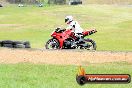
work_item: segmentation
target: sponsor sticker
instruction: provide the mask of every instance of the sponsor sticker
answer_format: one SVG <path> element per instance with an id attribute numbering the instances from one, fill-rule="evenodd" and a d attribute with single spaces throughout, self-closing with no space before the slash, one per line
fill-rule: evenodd
<path id="1" fill-rule="evenodd" d="M 130 83 L 131 81 L 131 76 L 128 74 L 86 74 L 84 69 L 81 67 L 79 69 L 78 75 L 77 73 L 76 79 L 77 83 L 81 85 L 88 83 L 115 83 L 113 84 L 117 83 L 115 84 L 120 83 Z"/>

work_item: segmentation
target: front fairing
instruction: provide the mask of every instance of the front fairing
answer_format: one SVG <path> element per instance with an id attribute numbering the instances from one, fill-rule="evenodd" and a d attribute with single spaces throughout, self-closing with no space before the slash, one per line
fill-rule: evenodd
<path id="1" fill-rule="evenodd" d="M 51 34 L 51 37 L 56 37 L 56 32 L 54 30 Z"/>
<path id="2" fill-rule="evenodd" d="M 53 38 L 57 39 L 60 45 L 60 48 L 64 47 L 63 46 L 64 41 L 70 37 L 71 33 L 72 30 L 65 30 L 64 32 L 60 33 L 59 33 L 55 31 L 52 32 L 51 35 Z"/>

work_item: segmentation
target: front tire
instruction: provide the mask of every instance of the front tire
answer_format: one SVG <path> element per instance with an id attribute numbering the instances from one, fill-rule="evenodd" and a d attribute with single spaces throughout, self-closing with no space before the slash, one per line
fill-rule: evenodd
<path id="1" fill-rule="evenodd" d="M 49 39 L 46 43 L 45 48 L 48 49 L 59 49 L 59 43 L 57 39 L 51 38 L 53 39 Z"/>

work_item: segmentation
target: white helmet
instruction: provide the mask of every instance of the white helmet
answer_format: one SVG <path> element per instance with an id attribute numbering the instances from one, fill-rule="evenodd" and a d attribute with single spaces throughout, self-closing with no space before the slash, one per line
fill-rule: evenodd
<path id="1" fill-rule="evenodd" d="M 66 16 L 65 19 L 65 23 L 67 23 L 67 24 L 73 21 L 73 17 L 71 16 Z"/>

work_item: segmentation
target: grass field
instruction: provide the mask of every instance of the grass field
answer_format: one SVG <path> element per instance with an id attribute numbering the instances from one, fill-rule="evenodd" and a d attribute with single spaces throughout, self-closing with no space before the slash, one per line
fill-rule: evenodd
<path id="1" fill-rule="evenodd" d="M 132 9 L 130 6 L 110 5 L 92 5 L 72 6 L 61 6 L 48 6 L 40 8 L 34 6 L 30 6 L 22 8 L 20 8 L 15 5 L 9 5 L 9 6 L 2 8 L 0 8 L 0 40 L 10 39 L 15 40 L 28 40 L 30 41 L 33 48 L 43 48 L 46 41 L 50 38 L 50 34 L 56 27 L 60 26 L 64 28 L 66 27 L 64 20 L 65 16 L 70 14 L 71 15 L 79 22 L 84 30 L 88 29 L 89 28 L 96 28 L 99 32 L 89 37 L 92 38 L 97 42 L 97 46 L 98 46 L 97 50 L 104 50 L 125 51 L 132 51 L 132 29 Z"/>
<path id="2" fill-rule="evenodd" d="M 40 8 L 34 6 L 30 6 L 22 8 L 20 8 L 15 5 L 10 5 L 0 9 L 0 40 L 29 40 L 33 48 L 43 48 L 46 41 L 50 38 L 50 34 L 57 26 L 66 27 L 64 21 L 64 17 L 69 14 L 74 16 L 76 20 L 78 20 L 84 29 L 86 30 L 89 28 L 95 28 L 99 31 L 94 35 L 90 36 L 90 38 L 94 39 L 97 43 L 98 48 L 96 49 L 99 50 L 124 51 L 132 51 L 132 7 L 125 5 L 126 6 L 118 5 L 90 5 L 68 6 L 48 6 Z M 78 66 L 70 65 L 49 65 L 41 63 L 39 64 L 26 63 L 10 64 L 7 63 L 5 64 L 0 63 L 0 88 L 81 88 L 79 87 L 86 88 L 132 88 L 132 83 L 128 84 L 91 84 L 80 86 L 76 83 L 75 77 L 77 73 Z M 93 74 L 97 73 L 102 74 L 128 74 L 132 75 L 132 64 L 124 61 L 125 62 L 115 62 L 99 64 L 93 64 L 86 62 L 85 64 L 89 66 L 82 66 L 86 69 L 86 73 Z M 0 53 L 0 59 L 4 61 L 5 55 L 9 55 L 9 57 L 12 58 L 10 55 L 14 56 L 17 61 L 17 57 L 29 59 L 29 57 L 33 57 L 41 55 L 43 56 L 42 52 L 33 53 L 33 55 L 31 56 L 26 55 L 31 52 L 30 51 L 27 53 L 22 52 L 18 54 L 24 54 L 28 57 L 20 56 L 22 57 L 16 55 L 15 50 L 8 50 L 9 53 L 5 52 Z M 84 54 L 78 51 L 77 55 Z M 59 54 L 63 56 L 65 52 Z M 40 59 L 38 58 L 32 58 L 35 59 Z M 58 56 L 54 57 L 55 58 Z"/>
<path id="3" fill-rule="evenodd" d="M 69 66 L 57 65 L 47 65 L 41 64 L 37 65 L 26 63 L 20 64 L 0 64 L 0 88 L 81 88 L 79 87 L 86 88 L 130 88 L 132 87 L 132 83 L 126 84 L 88 84 L 83 86 L 79 86 L 76 82 L 76 80 L 75 78 L 79 67 L 70 65 Z M 103 74 L 107 73 L 120 74 L 128 74 L 132 75 L 132 65 L 125 62 L 120 62 L 118 63 L 97 64 L 89 64 L 86 68 L 84 65 L 84 69 L 85 67 L 87 73 L 91 74 L 92 73 L 94 74 L 99 73 Z"/>

